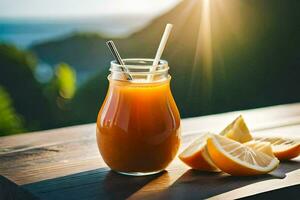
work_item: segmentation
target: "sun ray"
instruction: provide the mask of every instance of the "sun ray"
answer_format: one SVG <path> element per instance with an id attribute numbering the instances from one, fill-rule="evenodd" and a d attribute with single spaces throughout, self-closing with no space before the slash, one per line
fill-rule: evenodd
<path id="1" fill-rule="evenodd" d="M 192 86 L 195 82 L 195 78 L 201 77 L 201 83 L 200 90 L 201 97 L 205 103 L 205 104 L 209 102 L 211 97 L 212 83 L 212 64 L 213 60 L 212 43 L 211 20 L 211 7 L 210 0 L 202 0 L 201 18 L 199 21 L 199 25 L 197 41 L 192 72 L 192 77 L 190 85 Z M 193 75 L 197 73 L 197 68 L 201 66 L 200 73 L 202 74 Z"/>
<path id="2" fill-rule="evenodd" d="M 184 28 L 191 16 L 191 12 L 192 12 L 195 6 L 199 0 L 190 0 L 192 1 L 188 1 L 188 3 L 181 12 L 180 11 L 176 17 L 177 20 L 178 18 L 178 24 L 177 22 L 176 27 L 173 27 L 178 31 L 172 31 L 174 32 L 173 37 L 172 35 L 174 41 L 176 41 L 176 45 L 182 45 L 180 44 L 185 42 L 186 41 L 181 41 L 180 38 L 182 34 L 185 30 Z M 170 50 L 170 54 L 171 56 L 175 55 L 180 51 L 179 48 L 173 48 Z"/>

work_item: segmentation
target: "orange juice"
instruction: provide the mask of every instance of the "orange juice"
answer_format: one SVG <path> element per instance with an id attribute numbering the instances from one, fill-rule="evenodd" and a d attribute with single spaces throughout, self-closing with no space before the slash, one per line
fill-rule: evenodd
<path id="1" fill-rule="evenodd" d="M 121 80 L 113 80 L 111 75 L 109 78 L 110 83 L 107 95 L 98 115 L 97 122 L 97 141 L 101 155 L 109 167 L 115 171 L 127 174 L 152 174 L 165 169 L 175 156 L 180 144 L 180 116 L 170 89 L 170 77 L 168 74 L 166 78 L 153 82 L 133 82 Z"/>

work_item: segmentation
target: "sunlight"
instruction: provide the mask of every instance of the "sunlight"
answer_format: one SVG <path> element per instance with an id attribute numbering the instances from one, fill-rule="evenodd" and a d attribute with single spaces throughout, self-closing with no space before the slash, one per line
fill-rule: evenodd
<path id="1" fill-rule="evenodd" d="M 168 167 L 167 171 L 166 171 L 162 173 L 156 178 L 148 183 L 131 195 L 129 199 L 136 199 L 141 198 L 141 199 L 145 198 L 145 193 L 150 196 L 156 193 L 158 188 L 161 192 L 166 191 L 172 186 L 172 185 L 186 173 L 190 170 L 189 168 L 176 158 L 173 162 L 172 167 Z M 159 188 L 156 186 L 159 185 Z"/>
<path id="2" fill-rule="evenodd" d="M 198 50 L 199 46 L 202 50 L 202 55 L 203 63 L 205 74 L 209 78 L 211 77 L 212 57 L 212 44 L 211 19 L 210 4 L 210 0 L 203 0 L 202 14 L 200 24 L 200 29 L 198 35 L 198 44 L 196 51 L 197 52 L 201 51 L 199 48 Z"/>
<path id="3" fill-rule="evenodd" d="M 206 73 L 206 74 L 209 78 L 211 76 L 212 58 L 212 44 L 211 20 L 210 4 L 210 0 L 203 0 L 202 16 L 201 23 L 199 33 L 198 43 L 202 43 L 203 53 L 203 61 L 204 69 Z M 197 51 L 199 51 L 198 48 Z M 199 44 L 198 47 L 200 46 Z"/>
<path id="4" fill-rule="evenodd" d="M 201 18 L 199 26 L 196 49 L 194 59 L 193 72 L 195 72 L 196 68 L 198 65 L 202 66 L 201 70 L 202 76 L 201 74 L 202 79 L 200 89 L 201 87 L 201 93 L 206 95 L 201 95 L 208 99 L 209 100 L 211 96 L 212 80 L 212 60 L 213 62 L 212 53 L 212 44 L 211 17 L 211 4 L 210 0 L 202 0 Z M 191 84 L 193 84 L 194 80 L 197 77 L 193 75 L 192 77 Z M 210 101 L 206 101 L 204 102 L 208 102 Z"/>
<path id="5" fill-rule="evenodd" d="M 190 85 L 192 89 L 195 85 L 199 85 L 200 95 L 205 105 L 201 106 L 209 106 L 213 91 L 213 75 L 214 66 L 222 66 L 225 50 L 231 50 L 228 41 L 232 40 L 233 41 L 240 45 L 245 45 L 249 38 L 249 34 L 242 31 L 246 29 L 241 24 L 241 14 L 240 8 L 244 5 L 240 2 L 225 2 L 222 0 L 199 0 L 197 11 L 201 14 L 197 17 L 199 21 L 196 46 L 192 71 L 192 75 Z M 194 91 L 189 91 L 189 95 L 195 95 Z M 224 71 L 225 68 L 219 67 L 219 71 Z M 200 83 L 197 81 L 200 75 L 201 77 Z"/>
<path id="6" fill-rule="evenodd" d="M 222 0 L 214 0 L 214 5 L 213 5 L 215 13 L 217 18 L 222 19 L 222 23 L 223 21 L 224 23 L 222 28 L 226 28 L 227 31 L 234 35 L 235 39 L 237 39 L 241 44 L 243 41 L 243 37 L 242 39 L 243 34 L 241 34 L 242 30 L 241 16 L 240 9 L 242 2 L 229 3 Z"/>

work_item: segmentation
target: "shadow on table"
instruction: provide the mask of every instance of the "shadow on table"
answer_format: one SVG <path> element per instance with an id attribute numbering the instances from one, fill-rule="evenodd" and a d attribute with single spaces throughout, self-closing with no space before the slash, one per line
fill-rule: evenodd
<path id="1" fill-rule="evenodd" d="M 37 200 L 38 198 L 32 194 L 20 187 L 16 184 L 7 178 L 3 176 L 0 175 L 0 200 L 16 200 L 20 199 L 25 200 Z"/>
<path id="2" fill-rule="evenodd" d="M 21 186 L 41 199 L 54 199 L 56 200 L 65 199 L 124 199 L 139 191 L 142 187 L 161 176 L 166 172 L 151 176 L 137 177 L 124 176 L 111 171 L 107 167 L 66 176 L 34 183 Z M 174 182 L 172 186 L 165 190 L 157 190 L 143 196 L 143 199 L 201 199 L 206 198 L 226 192 L 254 183 L 270 179 L 278 178 L 278 175 L 290 172 L 300 168 L 300 162 L 291 161 L 287 162 L 281 163 L 278 169 L 274 172 L 275 176 L 270 174 L 252 177 L 237 177 L 231 176 L 221 173 L 216 173 L 202 172 L 191 170 L 186 171 L 181 177 Z"/>
<path id="3" fill-rule="evenodd" d="M 54 199 L 56 200 L 65 199 L 124 199 L 128 197 L 137 191 L 149 182 L 159 177 L 165 172 L 155 175 L 151 176 L 137 177 L 132 177 L 118 174 L 112 171 L 107 168 L 101 168 L 103 169 L 98 169 L 79 173 L 58 178 L 43 181 L 29 184 L 21 186 L 38 197 L 42 199 Z"/>
<path id="4" fill-rule="evenodd" d="M 276 178 L 283 178 L 283 174 L 296 170 L 300 168 L 300 162 L 294 161 L 288 161 L 280 164 L 279 168 L 270 174 L 248 177 L 238 177 L 232 176 L 222 173 L 218 173 L 202 172 L 191 169 L 187 171 L 178 179 L 167 189 L 159 193 L 150 194 L 144 198 L 149 199 L 154 199 L 158 198 L 163 199 L 204 199 L 230 191 L 250 184 Z"/>

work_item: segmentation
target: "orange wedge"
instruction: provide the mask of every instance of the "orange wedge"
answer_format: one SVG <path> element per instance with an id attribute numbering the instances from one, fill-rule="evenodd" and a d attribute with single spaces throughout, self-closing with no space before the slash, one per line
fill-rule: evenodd
<path id="1" fill-rule="evenodd" d="M 252 140 L 243 144 L 245 145 L 252 148 L 256 150 L 264 153 L 272 157 L 274 157 L 275 156 L 273 152 L 272 147 L 270 142 L 263 142 Z"/>
<path id="2" fill-rule="evenodd" d="M 252 140 L 252 137 L 248 128 L 242 116 L 241 115 L 238 117 L 221 132 L 220 135 L 221 135 L 239 142 L 242 143 Z"/>
<path id="3" fill-rule="evenodd" d="M 292 139 L 277 137 L 256 137 L 253 139 L 257 142 L 270 142 L 271 144 L 274 155 L 280 160 L 289 160 L 294 158 L 300 155 L 300 139 Z"/>
<path id="4" fill-rule="evenodd" d="M 252 175 L 265 174 L 275 169 L 279 164 L 279 160 L 275 157 L 271 156 L 240 143 L 220 135 L 209 135 L 207 142 L 207 147 L 210 157 L 217 167 L 223 171 L 229 174 L 239 176 L 248 176 Z"/>
<path id="5" fill-rule="evenodd" d="M 220 171 L 211 160 L 209 156 L 206 148 L 206 144 L 207 136 L 211 134 L 207 133 L 205 134 L 204 134 L 198 138 L 191 144 L 180 154 L 179 155 L 180 160 L 181 160 L 186 164 L 192 168 L 195 169 L 205 171 L 211 171 L 218 172 Z"/>

